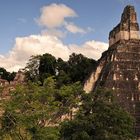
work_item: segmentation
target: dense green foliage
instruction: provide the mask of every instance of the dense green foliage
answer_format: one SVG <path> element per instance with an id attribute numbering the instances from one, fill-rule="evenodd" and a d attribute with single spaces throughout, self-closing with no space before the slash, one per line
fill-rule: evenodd
<path id="1" fill-rule="evenodd" d="M 11 98 L 7 100 L 0 100 L 0 108 L 3 109 L 3 113 L 0 118 L 0 140 L 119 140 L 131 140 L 134 138 L 133 129 L 133 124 L 134 122 L 130 115 L 119 106 L 117 104 L 113 95 L 113 93 L 107 90 L 99 90 L 94 93 L 86 94 L 83 90 L 83 83 L 86 78 L 92 71 L 96 69 L 96 61 L 85 57 L 81 55 L 72 54 L 67 62 L 62 60 L 61 58 L 56 59 L 56 58 L 49 54 L 43 54 L 45 55 L 34 56 L 30 59 L 27 65 L 26 70 L 26 74 L 27 80 L 26 84 L 18 85 L 15 90 L 10 93 Z M 3 68 L 0 70 L 4 71 L 2 75 L 7 75 Z"/>
<path id="2" fill-rule="evenodd" d="M 9 82 L 14 80 L 16 73 L 14 72 L 11 73 L 6 71 L 6 69 L 2 68 L 0 68 L 0 76 L 1 78 L 6 80 L 9 81 Z"/>
<path id="3" fill-rule="evenodd" d="M 44 81 L 43 86 L 38 85 L 40 84 L 35 83 L 31 83 L 31 82 L 24 86 L 20 86 L 12 93 L 10 101 L 3 102 L 3 108 L 5 109 L 5 113 L 3 115 L 1 119 L 2 128 L 1 129 L 1 136 L 6 137 L 10 137 L 15 140 L 16 139 L 20 139 L 47 140 L 53 140 L 58 139 L 59 135 L 58 126 L 52 127 L 55 124 L 59 124 L 60 120 L 61 122 L 61 117 L 67 114 L 71 114 L 72 108 L 79 108 L 79 104 L 77 104 L 81 101 L 81 97 L 84 93 L 81 86 L 78 82 L 71 84 L 72 85 L 63 86 L 59 89 L 56 88 L 56 84 L 54 78 L 50 77 L 45 80 Z"/>
<path id="4" fill-rule="evenodd" d="M 39 80 L 40 81 L 43 83 L 44 79 L 48 78 L 50 76 L 55 76 L 59 87 L 63 85 L 63 84 L 67 84 L 79 81 L 83 84 L 85 80 L 90 73 L 96 69 L 97 62 L 94 60 L 86 57 L 81 54 L 74 54 L 73 52 L 72 56 L 71 54 L 68 61 L 64 61 L 60 58 L 56 59 L 55 57 L 50 54 L 46 54 L 48 53 L 45 54 L 41 56 L 33 56 L 29 61 L 26 68 L 27 70 L 27 74 L 26 72 L 27 78 L 28 80 L 35 81 Z"/>
<path id="5" fill-rule="evenodd" d="M 26 68 L 25 66 L 26 74 L 25 72 L 27 79 L 28 80 L 29 80 L 33 82 L 37 82 L 39 79 L 39 69 L 40 57 L 42 56 L 38 55 L 36 56 L 31 56 L 31 57 L 28 62 Z"/>
<path id="6" fill-rule="evenodd" d="M 134 129 L 133 127 L 134 121 L 132 117 L 130 117 L 130 114 L 125 111 L 119 106 L 117 104 L 113 97 L 112 92 L 108 91 L 98 90 L 98 91 L 89 95 L 85 95 L 84 97 L 82 106 L 79 111 L 77 115 L 73 120 L 62 123 L 61 130 L 61 137 L 65 140 L 116 140 L 130 140 L 134 139 Z"/>
<path id="7" fill-rule="evenodd" d="M 95 60 L 84 57 L 82 54 L 77 55 L 73 53 L 74 54 L 70 55 L 70 57 L 68 61 L 68 72 L 72 80 L 72 82 L 79 81 L 84 82 L 84 81 L 91 72 L 95 70 L 97 65 L 97 62 Z"/>
<path id="8" fill-rule="evenodd" d="M 50 54 L 43 54 L 40 58 L 39 70 L 40 80 L 43 82 L 45 78 L 49 77 L 50 76 L 55 75 L 56 71 L 56 58 Z"/>

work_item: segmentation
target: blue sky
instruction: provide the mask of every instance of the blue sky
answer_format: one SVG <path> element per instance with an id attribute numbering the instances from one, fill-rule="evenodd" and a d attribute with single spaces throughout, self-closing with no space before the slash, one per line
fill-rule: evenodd
<path id="1" fill-rule="evenodd" d="M 122 11 L 123 11 L 124 7 L 128 4 L 134 5 L 137 12 L 138 18 L 138 22 L 140 23 L 140 0 L 0 0 L 0 53 L 3 59 L 8 56 L 17 44 L 15 40 L 19 37 L 28 37 L 31 35 L 38 35 L 42 33 L 42 31 L 46 31 L 50 30 L 47 26 L 39 25 L 38 21 L 41 15 L 41 8 L 45 6 L 49 6 L 53 4 L 59 5 L 62 4 L 74 11 L 76 16 L 65 17 L 65 24 L 71 24 L 77 27 L 79 27 L 80 31 L 78 29 L 77 33 L 72 33 L 65 29 L 67 25 L 64 25 L 54 28 L 60 31 L 66 33 L 65 37 L 58 38 L 63 44 L 68 46 L 74 43 L 74 46 L 83 47 L 84 43 L 92 40 L 102 42 L 108 43 L 108 35 L 110 30 L 119 23 Z"/>

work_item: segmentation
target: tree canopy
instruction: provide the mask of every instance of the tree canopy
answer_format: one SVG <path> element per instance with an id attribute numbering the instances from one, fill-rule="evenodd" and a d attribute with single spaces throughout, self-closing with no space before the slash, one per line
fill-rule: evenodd
<path id="1" fill-rule="evenodd" d="M 56 59 L 55 57 L 50 54 L 43 54 L 45 55 L 32 56 L 27 65 L 26 70 L 26 76 L 28 80 L 22 85 L 17 85 L 16 89 L 10 92 L 10 98 L 6 100 L 0 100 L 0 140 L 80 140 L 126 140 L 134 140 L 134 134 L 133 130 L 134 121 L 130 114 L 120 107 L 113 96 L 113 92 L 105 89 L 94 92 L 87 94 L 83 91 L 83 85 L 84 81 L 89 74 L 96 69 L 97 62 L 95 60 L 87 58 L 81 54 L 72 54 L 68 61 L 64 61 L 60 58 Z M 0 71 L 2 76 L 6 79 L 10 80 L 9 75 L 13 74 L 7 73 L 5 69 L 1 68 Z"/>
<path id="2" fill-rule="evenodd" d="M 84 97 L 82 106 L 79 111 L 77 115 L 73 120 L 62 123 L 61 130 L 60 129 L 61 135 L 61 137 L 65 140 L 116 140 L 130 140 L 134 139 L 134 127 L 133 129 L 134 121 L 132 117 L 131 117 L 129 113 L 124 110 L 118 105 L 114 99 L 112 92 L 108 91 L 98 90 L 98 91 L 89 95 L 85 95 Z"/>
<path id="3" fill-rule="evenodd" d="M 64 61 L 60 58 L 56 59 L 55 57 L 50 54 L 47 54 L 47 53 L 40 56 L 32 56 L 32 57 L 29 61 L 29 62 L 26 67 L 27 71 L 26 75 L 28 80 L 35 81 L 39 80 L 40 81 L 43 83 L 44 79 L 48 78 L 50 76 L 55 76 L 58 81 L 57 83 L 59 87 L 64 84 L 67 84 L 79 81 L 83 84 L 85 80 L 90 73 L 96 69 L 97 63 L 95 60 L 87 58 L 81 54 L 74 54 L 76 53 L 71 54 L 68 61 Z"/>
<path id="4" fill-rule="evenodd" d="M 9 82 L 14 80 L 16 73 L 14 72 L 11 73 L 6 71 L 7 70 L 1 67 L 0 68 L 0 76 L 1 78 L 6 80 L 9 81 Z"/>
<path id="5" fill-rule="evenodd" d="M 46 79 L 45 79 L 42 87 L 39 84 L 31 82 L 26 85 L 18 86 L 16 90 L 15 91 L 11 93 L 11 100 L 5 101 L 3 101 L 2 106 L 3 107 L 5 111 L 2 117 L 1 118 L 1 127 L 0 131 L 3 138 L 7 138 L 8 137 L 14 139 L 14 140 L 18 139 L 22 139 L 31 140 L 29 139 L 38 140 L 53 140 L 58 139 L 59 135 L 59 129 L 58 125 L 61 121 L 62 116 L 63 120 L 71 117 L 71 113 L 73 108 L 79 108 L 79 103 L 84 92 L 83 93 L 82 87 L 79 82 L 74 83 L 70 85 L 64 86 L 63 86 L 59 89 L 56 88 L 56 84 L 55 79 L 52 78 L 54 77 L 50 77 Z"/>

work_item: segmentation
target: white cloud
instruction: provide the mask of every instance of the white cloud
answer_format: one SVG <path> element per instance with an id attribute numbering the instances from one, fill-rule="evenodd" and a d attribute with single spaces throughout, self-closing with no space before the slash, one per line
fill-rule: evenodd
<path id="1" fill-rule="evenodd" d="M 79 53 L 80 53 L 86 56 L 86 57 L 96 59 L 96 60 L 100 58 L 101 57 L 101 53 L 108 49 L 108 44 L 106 43 L 93 40 L 92 41 L 88 41 L 84 43 L 84 44 L 80 46 L 76 45 L 72 44 L 74 45 L 70 45 L 71 54 L 72 52 Z"/>
<path id="2" fill-rule="evenodd" d="M 69 32 L 76 34 L 74 33 L 82 33 L 83 34 L 87 32 L 83 29 L 77 26 L 73 23 L 67 23 L 66 22 L 65 27 Z"/>
<path id="3" fill-rule="evenodd" d="M 53 4 L 46 6 L 42 8 L 41 9 L 41 14 L 39 18 L 37 20 L 38 23 L 42 26 L 46 27 L 47 33 L 48 35 L 48 33 L 52 35 L 52 34 L 56 34 L 58 38 L 59 37 L 62 37 L 62 30 L 60 34 L 60 30 L 58 33 L 58 29 L 55 28 L 59 28 L 63 27 L 68 31 L 75 34 L 78 33 L 82 33 L 82 34 L 87 32 L 90 30 L 85 30 L 71 22 L 68 22 L 67 19 L 68 18 L 76 17 L 77 15 L 77 14 L 74 10 L 67 6 L 63 4 L 57 4 L 53 3 Z"/>
<path id="4" fill-rule="evenodd" d="M 56 29 L 48 29 L 50 30 L 46 29 L 44 30 L 42 30 L 41 33 L 42 35 L 46 35 L 55 36 L 61 38 L 67 37 L 66 36 L 67 32 L 64 32 L 60 30 Z"/>
<path id="5" fill-rule="evenodd" d="M 65 37 L 66 33 L 61 30 L 63 26 L 67 31 L 68 31 L 75 34 L 76 33 L 82 33 L 82 34 L 93 30 L 89 27 L 87 29 L 83 29 L 74 24 L 74 23 L 66 21 L 66 18 L 70 17 L 74 17 L 77 16 L 77 15 L 74 10 L 70 8 L 63 4 L 51 4 L 51 5 L 43 7 L 41 10 L 41 15 L 39 19 L 38 20 L 39 24 L 46 27 L 39 35 L 32 35 L 25 37 L 17 37 L 15 40 L 15 44 L 13 48 L 5 55 L 0 55 L 0 61 L 1 67 L 5 68 L 9 71 L 18 71 L 20 67 L 21 68 L 24 68 L 30 57 L 30 56 L 35 55 L 43 54 L 45 53 L 49 53 L 56 57 L 56 58 L 60 57 L 64 60 L 68 60 L 70 54 L 74 52 L 83 54 L 86 56 L 97 60 L 101 55 L 102 52 L 107 49 L 108 45 L 108 44 L 105 43 L 92 40 L 93 41 L 88 41 L 80 45 L 73 44 L 65 45 L 59 38 Z M 24 22 L 24 19 L 19 19 L 19 21 Z"/>
<path id="6" fill-rule="evenodd" d="M 70 54 L 74 52 L 77 53 L 81 53 L 90 58 L 97 59 L 98 59 L 103 51 L 107 49 L 108 45 L 108 44 L 100 42 L 94 41 L 90 41 L 86 42 L 82 45 L 78 46 L 79 45 L 72 44 L 67 46 L 62 43 L 61 40 L 56 37 L 47 35 L 30 35 L 32 36 L 24 37 L 20 37 L 16 38 L 14 48 L 6 55 L 0 55 L 0 60 L 1 66 L 5 68 L 9 71 L 16 71 L 20 68 L 24 68 L 30 56 L 35 55 L 47 53 L 49 53 L 53 55 L 57 58 L 60 57 L 65 60 L 68 60 Z"/>
<path id="7" fill-rule="evenodd" d="M 65 18 L 72 17 L 76 17 L 77 15 L 74 10 L 70 8 L 63 4 L 51 4 L 51 5 L 43 7 L 41 10 L 41 15 L 39 19 L 38 20 L 39 24 L 48 28 L 52 28 L 59 27 L 63 25 L 65 21 Z"/>

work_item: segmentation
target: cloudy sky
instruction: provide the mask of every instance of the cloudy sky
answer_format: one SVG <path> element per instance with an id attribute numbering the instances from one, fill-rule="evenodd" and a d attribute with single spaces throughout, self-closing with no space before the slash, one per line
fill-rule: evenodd
<path id="1" fill-rule="evenodd" d="M 104 51 L 108 48 L 108 36 L 109 32 L 113 27 L 117 25 L 120 20 L 121 14 L 124 7 L 128 4 L 134 5 L 138 15 L 138 20 L 140 24 L 140 0 L 0 0 L 0 67 L 4 67 L 9 71 L 16 71 L 20 68 L 23 68 L 26 64 L 31 55 L 34 55 L 46 53 L 50 53 L 56 57 L 56 58 L 60 57 L 65 60 L 67 60 L 69 55 L 73 52 L 77 53 L 81 53 L 90 58 L 99 59 L 100 55 Z"/>

